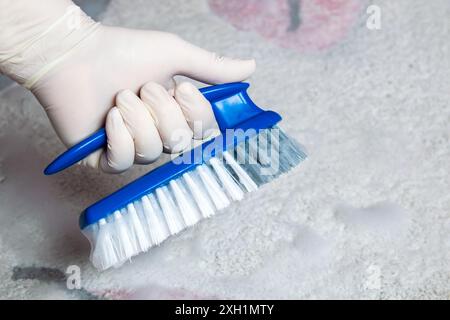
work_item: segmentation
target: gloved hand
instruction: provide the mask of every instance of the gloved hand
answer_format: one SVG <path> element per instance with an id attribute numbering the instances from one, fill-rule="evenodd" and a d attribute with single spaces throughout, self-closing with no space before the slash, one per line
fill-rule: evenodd
<path id="1" fill-rule="evenodd" d="M 38 1 L 16 0 L 0 0 L 0 70 L 31 90 L 43 106 L 60 139 L 68 146 L 74 145 L 105 125 L 108 138 L 108 149 L 98 151 L 84 160 L 84 164 L 112 173 L 123 172 L 135 163 L 145 164 L 156 160 L 163 150 L 170 152 L 179 152 L 190 144 L 192 137 L 199 140 L 217 127 L 211 108 L 208 102 L 193 85 L 187 82 L 175 84 L 172 76 L 182 75 L 207 83 L 220 83 L 244 80 L 254 72 L 255 64 L 254 60 L 236 60 L 225 58 L 199 48 L 169 33 L 128 29 L 104 26 L 93 21 L 69 0 L 46 0 L 45 5 Z"/>

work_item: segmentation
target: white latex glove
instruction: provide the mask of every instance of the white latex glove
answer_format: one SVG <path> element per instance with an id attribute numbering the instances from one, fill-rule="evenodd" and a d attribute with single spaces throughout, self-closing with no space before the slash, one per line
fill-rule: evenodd
<path id="1" fill-rule="evenodd" d="M 69 0 L 30 1 L 26 0 L 0 0 L 0 70 L 32 91 L 44 108 L 60 139 L 68 146 L 74 145 L 105 125 L 108 138 L 108 147 L 88 157 L 82 163 L 113 173 L 125 171 L 134 163 L 146 164 L 156 160 L 164 149 L 168 152 L 179 152 L 190 144 L 192 137 L 200 139 L 217 126 L 209 103 L 192 84 L 185 82 L 175 86 L 172 76 L 183 75 L 207 83 L 220 83 L 244 80 L 254 72 L 255 64 L 254 60 L 236 60 L 225 58 L 199 48 L 169 33 L 128 29 L 104 26 L 93 21 Z M 194 122 L 201 123 L 201 128 L 194 128 Z"/>

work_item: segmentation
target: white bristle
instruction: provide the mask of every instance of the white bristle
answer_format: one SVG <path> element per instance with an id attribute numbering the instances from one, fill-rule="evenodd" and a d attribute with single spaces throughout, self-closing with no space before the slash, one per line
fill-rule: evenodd
<path id="1" fill-rule="evenodd" d="M 84 235 L 86 236 L 90 243 L 92 248 L 95 248 L 96 242 L 98 238 L 99 223 L 93 223 L 82 230 Z M 93 254 L 93 250 L 91 250 L 91 255 Z"/>
<path id="2" fill-rule="evenodd" d="M 114 232 L 111 231 L 112 225 L 107 223 L 105 219 L 100 219 L 98 223 L 98 227 L 97 238 L 95 242 L 95 246 L 92 252 L 91 257 L 92 262 L 95 267 L 103 270 L 115 265 L 119 260 L 116 255 L 116 251 L 114 247 L 113 240 L 113 236 Z"/>
<path id="3" fill-rule="evenodd" d="M 263 131 L 258 137 L 258 156 L 262 165 L 268 169 L 272 168 L 274 170 L 279 170 L 280 166 L 280 159 L 278 150 L 275 144 L 279 140 L 267 131 Z M 270 134 L 270 142 L 267 138 L 268 134 Z"/>
<path id="4" fill-rule="evenodd" d="M 227 151 L 223 153 L 225 161 L 230 165 L 230 166 L 239 178 L 239 182 L 246 188 L 247 192 L 251 192 L 257 190 L 258 188 L 257 184 L 256 184 L 240 165 L 236 161 L 231 154 Z"/>
<path id="5" fill-rule="evenodd" d="M 259 186 L 268 182 L 285 172 L 303 160 L 306 156 L 299 146 L 281 131 L 276 128 L 277 132 L 273 130 L 262 130 L 259 134 L 238 145 L 234 150 L 226 151 L 205 163 L 159 187 L 95 223 L 86 227 L 83 231 L 92 244 L 91 259 L 95 267 L 102 270 L 112 267 L 117 267 L 139 253 L 159 244 L 171 235 L 178 233 L 187 227 L 194 225 L 202 218 L 209 217 L 230 205 L 231 201 L 243 199 L 245 193 L 257 190 Z"/>
<path id="6" fill-rule="evenodd" d="M 162 210 L 171 234 L 175 234 L 179 232 L 185 228 L 185 223 L 177 208 L 172 199 L 168 188 L 165 186 L 160 188 L 156 189 L 156 194 L 157 198 Z"/>
<path id="7" fill-rule="evenodd" d="M 149 233 L 153 244 L 158 245 L 167 238 L 170 234 L 168 228 L 161 211 L 158 205 L 153 205 L 152 202 L 154 203 L 157 201 L 152 193 L 151 195 L 142 197 L 142 204 L 147 221 L 148 225 Z"/>
<path id="8" fill-rule="evenodd" d="M 240 145 L 236 148 L 237 155 L 237 159 L 239 163 L 244 163 L 243 167 L 244 167 L 247 173 L 251 176 L 253 181 L 259 186 L 266 182 L 265 178 L 261 174 L 261 166 L 257 160 L 257 155 L 253 152 L 246 152 L 246 144 Z M 250 147 L 250 141 L 247 144 L 249 150 L 253 150 L 255 149 Z"/>
<path id="9" fill-rule="evenodd" d="M 129 231 L 127 222 L 125 221 L 121 212 L 116 210 L 113 214 L 113 225 L 115 228 L 115 241 L 118 256 L 122 259 L 128 259 L 134 255 L 137 250 L 137 246 L 134 244 Z"/>
<path id="10" fill-rule="evenodd" d="M 244 192 L 243 191 L 226 169 L 222 162 L 216 158 L 212 158 L 209 162 L 213 168 L 222 184 L 226 190 L 233 200 L 242 200 L 244 196 Z"/>
<path id="11" fill-rule="evenodd" d="M 236 149 L 237 149 L 238 153 L 238 160 L 237 158 L 238 163 L 247 163 L 251 165 L 257 164 L 257 157 L 258 153 L 257 146 L 258 138 L 256 137 L 252 137 L 245 143 L 238 145 Z"/>
<path id="12" fill-rule="evenodd" d="M 191 226 L 197 223 L 201 218 L 196 206 L 192 201 L 192 200 L 184 189 L 184 188 L 179 178 L 178 180 L 173 180 L 169 183 L 173 194 L 179 209 L 187 226 Z"/>
<path id="13" fill-rule="evenodd" d="M 269 156 L 271 155 L 269 149 L 270 151 L 269 147 L 271 146 L 267 140 L 266 135 L 267 133 L 263 130 L 258 137 L 257 147 L 258 153 L 258 158 L 260 162 L 263 166 L 273 165 L 272 161 L 273 159 Z"/>
<path id="14" fill-rule="evenodd" d="M 138 247 L 138 252 L 146 251 L 152 246 L 146 234 L 139 218 L 136 210 L 134 205 L 131 203 L 127 205 L 128 218 L 128 222 L 130 237 L 133 238 Z"/>
<path id="15" fill-rule="evenodd" d="M 214 215 L 214 208 L 212 203 L 206 191 L 200 178 L 193 172 L 187 172 L 182 176 L 185 182 L 203 216 L 206 218 Z"/>
<path id="16" fill-rule="evenodd" d="M 133 202 L 134 207 L 135 209 L 142 228 L 145 234 L 150 245 L 150 247 L 154 245 L 153 241 L 151 237 L 151 231 L 152 229 L 148 221 L 148 219 L 144 211 L 143 204 L 142 205 L 143 199 L 144 198 L 141 199 Z"/>
<path id="17" fill-rule="evenodd" d="M 205 186 L 207 191 L 215 206 L 217 210 L 221 210 L 227 207 L 231 203 L 227 196 L 222 190 L 221 186 L 220 186 L 211 170 L 206 165 L 202 165 L 198 166 L 196 170 Z"/>

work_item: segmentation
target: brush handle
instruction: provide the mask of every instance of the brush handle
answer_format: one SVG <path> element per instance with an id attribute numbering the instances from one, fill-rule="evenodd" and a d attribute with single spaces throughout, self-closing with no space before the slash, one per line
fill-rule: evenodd
<path id="1" fill-rule="evenodd" d="M 236 125 L 261 113 L 263 110 L 256 106 L 246 92 L 250 84 L 240 82 L 238 83 L 229 83 L 201 88 L 200 91 L 211 104 L 215 117 L 221 131 L 223 132 L 227 129 L 236 127 Z M 102 128 L 77 144 L 73 146 L 54 160 L 44 171 L 44 175 L 52 175 L 65 169 L 80 161 L 94 152 L 105 147 L 107 143 L 106 129 Z"/>

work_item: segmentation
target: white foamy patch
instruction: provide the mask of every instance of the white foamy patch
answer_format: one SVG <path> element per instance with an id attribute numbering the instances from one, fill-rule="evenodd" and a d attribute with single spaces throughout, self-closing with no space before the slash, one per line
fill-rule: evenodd
<path id="1" fill-rule="evenodd" d="M 347 225 L 358 227 L 374 232 L 380 232 L 387 233 L 394 232 L 406 226 L 408 219 L 407 213 L 401 206 L 388 202 L 380 202 L 364 208 L 357 208 L 347 205 L 342 205 L 337 208 L 335 212 L 337 218 Z"/>

